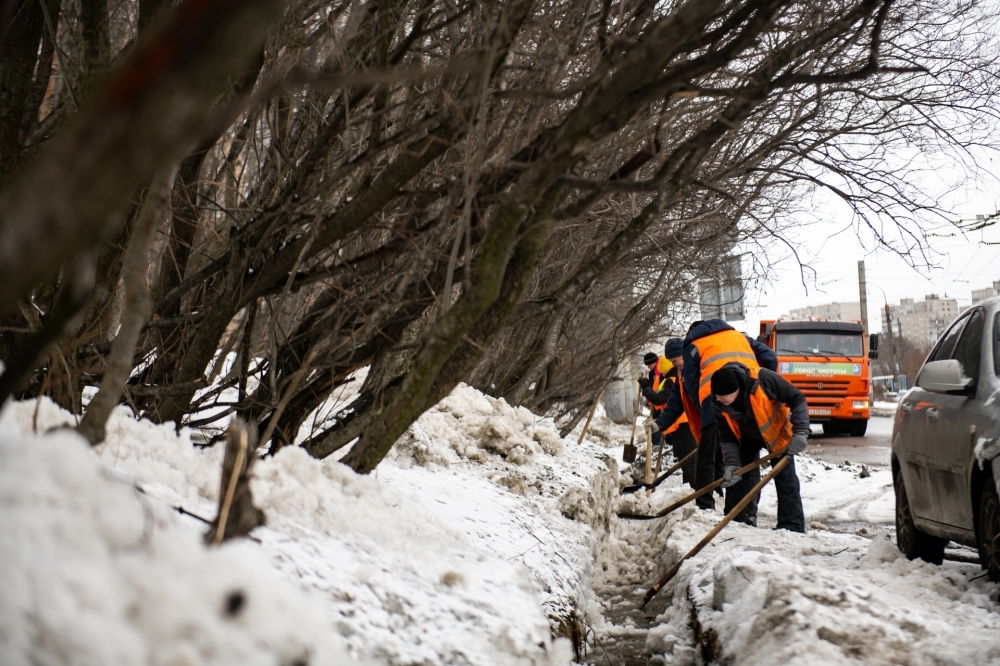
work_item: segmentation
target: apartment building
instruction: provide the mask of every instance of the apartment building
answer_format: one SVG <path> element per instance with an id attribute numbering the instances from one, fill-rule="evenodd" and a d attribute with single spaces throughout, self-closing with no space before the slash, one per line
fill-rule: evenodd
<path id="1" fill-rule="evenodd" d="M 974 290 L 971 292 L 972 296 L 972 305 L 975 305 L 980 302 L 989 298 L 1000 295 L 1000 281 L 994 281 L 992 287 L 978 290 Z"/>
<path id="2" fill-rule="evenodd" d="M 827 304 L 811 306 L 791 310 L 786 318 L 794 320 L 813 319 L 826 319 L 834 321 L 856 321 L 861 320 L 860 302 L 853 302 L 843 303 L 835 302 Z"/>
<path id="3" fill-rule="evenodd" d="M 909 298 L 900 299 L 900 305 L 890 305 L 893 331 L 895 335 L 907 338 L 919 344 L 934 344 L 958 314 L 959 310 L 956 299 L 941 298 L 936 294 L 927 294 L 922 302 Z M 882 331 L 889 330 L 885 312 L 883 308 L 882 313 Z"/>

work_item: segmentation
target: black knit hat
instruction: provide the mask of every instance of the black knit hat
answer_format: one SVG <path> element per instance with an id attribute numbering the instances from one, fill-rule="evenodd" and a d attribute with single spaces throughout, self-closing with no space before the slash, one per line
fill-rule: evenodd
<path id="1" fill-rule="evenodd" d="M 668 359 L 676 358 L 681 356 L 683 351 L 683 340 L 680 338 L 671 338 L 666 342 L 665 349 L 665 357 Z"/>
<path id="2" fill-rule="evenodd" d="M 728 395 L 738 391 L 740 387 L 735 369 L 724 367 L 712 374 L 711 383 L 711 391 L 713 395 Z"/>
<path id="3" fill-rule="evenodd" d="M 644 356 L 643 360 L 643 364 L 647 366 L 658 361 L 658 357 L 655 353 L 651 352 L 647 352 Z"/>

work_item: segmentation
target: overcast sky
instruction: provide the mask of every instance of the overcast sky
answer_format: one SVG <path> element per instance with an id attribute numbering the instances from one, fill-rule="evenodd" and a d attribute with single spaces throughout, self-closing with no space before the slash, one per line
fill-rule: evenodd
<path id="1" fill-rule="evenodd" d="M 746 295 L 746 321 L 733 325 L 756 336 L 760 319 L 777 318 L 791 309 L 834 302 L 855 302 L 859 301 L 858 260 L 865 259 L 868 288 L 868 307 L 870 330 L 881 331 L 881 315 L 886 299 L 892 305 L 907 297 L 919 300 L 932 293 L 957 299 L 960 308 L 971 304 L 971 290 L 989 287 L 1000 278 L 1000 223 L 976 233 L 962 234 L 937 222 L 928 257 L 934 267 L 912 268 L 896 254 L 877 248 L 871 231 L 858 225 L 847 205 L 823 193 L 816 193 L 811 200 L 817 220 L 795 231 L 794 246 L 800 260 L 809 266 L 804 275 L 790 249 L 774 248 L 771 259 L 777 258 L 775 274 L 768 284 L 749 285 Z M 938 198 L 942 207 L 952 212 L 954 219 L 973 218 L 978 214 L 992 214 L 1000 209 L 1000 183 L 989 174 L 993 171 L 989 158 L 983 158 L 978 176 L 953 176 L 950 181 L 960 185 Z M 947 183 L 930 177 L 927 181 L 927 192 L 949 189 Z"/>

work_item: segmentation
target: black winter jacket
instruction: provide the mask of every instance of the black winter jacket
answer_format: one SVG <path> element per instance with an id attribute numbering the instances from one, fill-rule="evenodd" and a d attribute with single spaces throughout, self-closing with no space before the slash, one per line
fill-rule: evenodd
<path id="1" fill-rule="evenodd" d="M 748 398 L 754 383 L 750 378 L 748 369 L 740 363 L 730 363 L 725 366 L 736 370 L 737 379 L 740 385 L 740 395 L 732 405 L 724 406 L 718 403 L 713 395 L 705 402 L 710 402 L 713 411 L 718 418 L 719 442 L 722 449 L 724 464 L 740 466 L 740 458 L 739 451 L 741 446 L 760 449 L 766 446 L 756 421 Z M 783 403 L 789 407 L 793 433 L 810 433 L 807 401 L 801 391 L 775 372 L 760 368 L 756 382 L 770 399 Z M 727 419 L 721 418 L 723 411 L 740 425 L 739 438 L 732 430 Z"/>
<path id="2" fill-rule="evenodd" d="M 666 405 L 675 386 L 674 380 L 677 376 L 677 367 L 672 367 L 666 374 L 666 378 L 658 391 L 653 390 L 651 386 L 642 389 L 642 394 L 645 399 L 651 403 L 657 412 Z M 652 382 L 654 372 L 650 371 L 650 379 Z"/>

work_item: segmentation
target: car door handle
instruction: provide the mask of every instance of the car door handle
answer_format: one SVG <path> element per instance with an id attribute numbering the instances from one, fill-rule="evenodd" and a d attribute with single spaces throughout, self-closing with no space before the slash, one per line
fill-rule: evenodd
<path id="1" fill-rule="evenodd" d="M 907 402 L 905 402 L 900 405 L 899 409 L 907 413 L 911 412 L 912 410 L 912 404 Z"/>
<path id="2" fill-rule="evenodd" d="M 938 409 L 932 407 L 927 409 L 927 414 L 931 421 L 937 423 L 940 413 Z"/>

